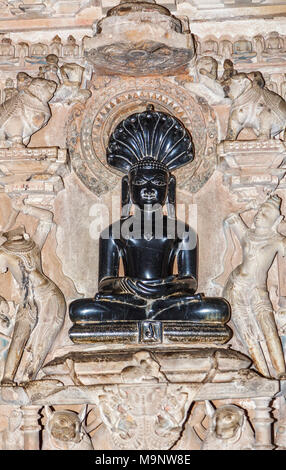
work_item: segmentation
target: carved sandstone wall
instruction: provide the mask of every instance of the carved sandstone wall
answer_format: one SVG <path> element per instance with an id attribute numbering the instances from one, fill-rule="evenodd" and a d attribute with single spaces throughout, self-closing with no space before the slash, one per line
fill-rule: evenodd
<path id="1" fill-rule="evenodd" d="M 250 449 L 286 448 L 284 391 L 285 367 L 285 235 L 286 191 L 285 178 L 286 66 L 286 2 L 200 2 L 193 0 L 156 4 L 150 1 L 142 10 L 140 2 L 130 2 L 126 14 L 117 9 L 118 2 L 109 0 L 28 2 L 24 0 L 3 5 L 0 15 L 0 272 L 0 449 L 7 449 Z M 195 151 L 194 161 L 176 172 L 178 217 L 186 210 L 199 237 L 199 291 L 208 296 L 227 296 L 234 313 L 230 323 L 234 335 L 227 345 L 179 343 L 176 347 L 163 343 L 73 344 L 68 335 L 71 324 L 67 307 L 73 299 L 93 296 L 97 291 L 98 240 L 92 235 L 95 228 L 101 230 L 120 216 L 120 174 L 107 165 L 105 152 L 109 137 L 118 123 L 131 114 L 145 110 L 147 103 L 178 118 L 191 133 Z"/>

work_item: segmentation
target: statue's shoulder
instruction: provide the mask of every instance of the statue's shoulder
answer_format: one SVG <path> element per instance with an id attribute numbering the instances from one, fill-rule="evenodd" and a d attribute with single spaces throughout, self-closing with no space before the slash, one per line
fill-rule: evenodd
<path id="1" fill-rule="evenodd" d="M 120 237 L 121 230 L 122 220 L 117 220 L 105 228 L 100 234 L 100 239 L 102 240 L 115 239 L 119 239 Z"/>

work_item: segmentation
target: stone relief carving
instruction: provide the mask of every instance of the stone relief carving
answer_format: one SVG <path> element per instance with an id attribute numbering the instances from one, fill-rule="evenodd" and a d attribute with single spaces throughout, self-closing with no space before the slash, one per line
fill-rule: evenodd
<path id="1" fill-rule="evenodd" d="M 70 104 L 76 102 L 85 103 L 91 95 L 91 91 L 86 89 L 82 89 L 83 83 L 83 77 L 85 70 L 85 68 L 75 63 L 64 63 L 59 69 L 60 83 L 56 92 L 54 96 L 51 101 L 51 103 L 58 103 L 58 102 Z"/>
<path id="2" fill-rule="evenodd" d="M 16 283 L 20 289 L 20 300 L 18 305 L 13 332 L 5 364 L 2 381 L 2 385 L 13 384 L 17 373 L 19 381 L 31 380 L 35 379 L 53 343 L 63 324 L 66 308 L 64 296 L 58 287 L 44 274 L 41 264 L 41 252 L 51 228 L 52 224 L 52 213 L 44 209 L 26 204 L 21 198 L 11 201 L 15 210 L 14 218 L 15 220 L 20 211 L 37 218 L 39 222 L 35 233 L 32 238 L 26 233 L 23 227 L 3 233 L 4 242 L 0 248 L 0 258 L 1 272 L 10 271 Z"/>
<path id="3" fill-rule="evenodd" d="M 29 55 L 34 63 L 40 61 L 38 60 L 45 57 L 48 53 L 48 46 L 47 44 L 38 42 L 38 43 L 31 44 L 30 48 L 29 49 Z"/>
<path id="4" fill-rule="evenodd" d="M 233 46 L 231 41 L 226 39 L 225 39 L 219 42 L 219 56 L 223 58 L 224 59 L 231 59 L 233 50 Z"/>
<path id="5" fill-rule="evenodd" d="M 218 62 L 213 57 L 209 56 L 203 56 L 197 60 L 196 64 L 190 64 L 189 69 L 189 73 L 191 77 L 194 77 L 194 82 L 187 82 L 184 84 L 185 88 L 196 93 L 200 96 L 205 99 L 211 104 L 216 104 L 220 102 L 224 101 L 225 96 L 225 92 L 218 79 Z"/>
<path id="6" fill-rule="evenodd" d="M 216 40 L 210 39 L 206 39 L 206 40 L 201 42 L 201 47 L 199 48 L 200 54 L 204 55 L 204 54 L 208 55 L 208 54 L 217 56 L 218 54 L 218 43 Z"/>
<path id="7" fill-rule="evenodd" d="M 184 30 L 182 21 L 171 14 L 167 8 L 151 0 L 146 0 L 139 2 L 123 2 L 108 11 L 106 16 L 96 23 L 95 34 L 93 38 L 84 37 L 83 46 L 85 56 L 93 65 L 95 70 L 108 74 L 121 73 L 135 76 L 166 73 L 171 74 L 175 70 L 185 67 L 195 54 L 193 39 L 189 30 Z M 136 29 L 136 34 L 129 33 Z"/>
<path id="8" fill-rule="evenodd" d="M 201 360 L 195 355 L 191 361 L 186 360 L 184 350 L 171 351 L 165 350 L 160 352 L 160 366 L 152 364 L 153 352 L 141 351 L 130 355 L 130 351 L 97 351 L 93 356 L 98 361 L 97 376 L 102 375 L 101 381 L 95 380 L 94 385 L 86 386 L 79 382 L 70 387 L 51 377 L 26 383 L 23 387 L 6 387 L 1 389 L 0 404 L 5 404 L 5 400 L 21 403 L 24 416 L 23 430 L 26 449 L 34 450 L 40 448 L 40 438 L 41 430 L 45 425 L 45 419 L 38 425 L 40 411 L 44 403 L 65 414 L 57 417 L 53 426 L 52 445 L 56 444 L 59 448 L 69 448 L 71 435 L 75 436 L 76 424 L 83 421 L 75 416 L 66 416 L 67 406 L 74 405 L 90 404 L 94 416 L 89 417 L 84 429 L 92 438 L 94 448 L 100 450 L 163 449 L 193 449 L 189 436 L 184 435 L 190 421 L 186 422 L 191 404 L 195 400 L 224 400 L 226 396 L 231 400 L 241 399 L 240 407 L 253 410 L 257 419 L 252 419 L 256 434 L 255 447 L 260 448 L 272 448 L 270 432 L 272 420 L 270 416 L 269 400 L 279 390 L 277 381 L 265 379 L 252 370 L 240 370 L 243 361 L 246 366 L 249 361 L 246 357 L 230 349 L 214 350 L 219 360 L 216 367 L 210 361 L 210 353 L 207 348 L 199 348 L 198 353 L 205 356 L 203 379 L 196 382 L 182 375 L 184 369 L 187 374 L 194 371 L 192 366 L 196 363 L 200 368 Z M 136 369 L 141 362 L 140 371 L 125 377 L 127 381 L 118 382 L 107 372 L 111 370 L 105 361 L 109 361 L 113 371 L 122 372 L 125 368 L 126 361 Z M 205 414 L 197 413 L 196 417 L 192 417 L 192 425 L 202 441 L 206 435 L 206 428 L 201 430 L 199 424 Z M 88 364 L 90 353 L 81 354 L 78 350 L 75 354 L 87 374 L 86 365 L 90 366 L 89 373 L 93 375 L 94 361 Z M 158 377 L 158 369 L 166 371 L 172 377 L 173 383 L 162 377 Z M 44 428 L 43 440 L 50 446 L 50 437 Z M 230 368 L 230 375 L 225 376 L 225 367 Z M 194 350 L 189 350 L 190 355 L 194 355 Z M 220 370 L 217 375 L 217 366 Z"/>
<path id="9" fill-rule="evenodd" d="M 234 405 L 223 405 L 216 409 L 213 406 L 210 402 L 206 402 L 206 409 L 209 420 L 209 426 L 204 440 L 201 446 L 201 450 L 254 450 L 254 433 L 246 417 L 244 410 Z"/>
<path id="10" fill-rule="evenodd" d="M 282 189 L 286 169 L 284 163 L 286 156 L 286 151 L 285 142 L 277 139 L 270 139 L 268 140 L 251 140 L 223 141 L 218 146 L 218 152 L 220 163 L 220 169 L 223 174 L 223 181 L 229 188 L 232 194 L 235 194 L 240 202 L 250 203 L 250 201 L 256 201 L 257 204 L 264 202 L 266 195 L 278 189 Z"/>
<path id="11" fill-rule="evenodd" d="M 235 74 L 236 76 L 237 72 L 234 68 L 234 65 L 232 61 L 228 59 L 225 59 L 223 65 L 223 73 L 219 80 L 219 81 L 223 86 L 227 84 L 229 79 L 231 79 Z"/>
<path id="12" fill-rule="evenodd" d="M 226 31 L 217 38 L 198 39 L 196 75 L 187 74 L 185 68 L 193 52 L 176 45 L 175 37 L 183 39 L 179 21 L 165 14 L 166 45 L 159 42 L 158 23 L 153 21 L 154 40 L 128 43 L 121 40 L 114 45 L 102 44 L 98 41 L 107 23 L 99 23 L 97 34 L 93 39 L 94 51 L 91 42 L 79 40 L 79 30 L 68 23 L 60 34 L 49 41 L 41 31 L 31 34 L 31 41 L 27 33 L 29 26 L 24 25 L 25 33 L 21 40 L 21 32 L 11 32 L 11 37 L 0 36 L 1 99 L 10 113 L 9 102 L 28 89 L 32 75 L 39 73 L 38 79 L 56 81 L 58 88 L 50 102 L 54 111 L 61 117 L 70 104 L 76 103 L 69 116 L 69 141 L 73 167 L 85 186 L 82 199 L 69 200 L 70 192 L 62 205 L 65 212 L 71 203 L 78 207 L 85 203 L 84 192 L 88 187 L 96 195 L 103 195 L 119 181 L 118 174 L 106 169 L 104 150 L 107 139 L 119 121 L 133 112 L 142 111 L 147 102 L 183 121 L 192 134 L 195 146 L 195 161 L 186 169 L 177 173 L 179 188 L 198 203 L 199 210 L 203 210 L 213 196 L 217 201 L 217 216 L 222 218 L 231 210 L 233 190 L 244 201 L 264 199 L 265 190 L 286 189 L 283 182 L 285 150 L 280 140 L 255 141 L 256 147 L 245 141 L 223 142 L 228 161 L 232 160 L 231 175 L 223 168 L 225 178 L 231 179 L 227 212 L 217 186 L 210 178 L 216 166 L 216 152 L 217 134 L 222 136 L 218 121 L 223 121 L 229 101 L 225 99 L 223 87 L 238 73 L 229 59 L 233 59 L 239 72 L 246 72 L 254 87 L 281 95 L 285 100 L 286 84 L 284 69 L 286 56 L 285 35 L 275 32 L 243 37 L 235 31 Z M 38 424 L 40 410 L 45 401 L 62 410 L 54 413 L 45 429 L 45 448 L 76 449 L 91 449 L 88 427 L 83 426 L 81 416 L 66 409 L 70 405 L 85 403 L 85 397 L 101 403 L 105 426 L 110 434 L 113 448 L 170 448 L 180 439 L 184 425 L 185 411 L 194 395 L 181 388 L 180 382 L 201 382 L 203 373 L 195 360 L 190 361 L 181 350 L 180 367 L 171 368 L 165 363 L 175 361 L 171 353 L 162 351 L 163 365 L 145 351 L 134 355 L 132 361 L 122 358 L 123 367 L 115 371 L 112 366 L 102 365 L 96 352 L 94 362 L 88 365 L 80 347 L 71 353 L 66 343 L 59 345 L 64 353 L 69 353 L 74 359 L 65 361 L 70 377 L 53 398 L 49 383 L 39 380 L 32 394 L 32 387 L 1 387 L 0 405 L 6 408 L 4 395 L 17 403 L 5 430 L 0 429 L 0 449 L 39 447 L 36 436 L 41 434 Z M 17 149 L 29 142 L 11 142 L 5 135 L 3 147 L 13 147 L 0 150 L 0 190 L 15 199 L 17 194 L 29 194 L 20 211 L 32 208 L 50 210 L 52 201 L 63 186 L 60 165 L 56 148 L 47 148 L 45 138 L 38 140 L 46 147 Z M 279 382 L 245 374 L 243 383 L 233 374 L 229 349 L 222 349 L 227 354 L 215 361 L 215 382 L 200 391 L 200 399 L 224 399 L 243 393 L 245 397 L 252 394 L 257 421 L 250 419 L 257 428 L 256 438 L 259 445 L 271 448 L 271 412 L 269 402 L 278 390 Z M 233 405 L 222 406 L 216 402 L 217 410 L 211 410 L 209 418 L 214 427 L 207 429 L 200 428 L 198 446 L 207 449 L 212 447 L 245 449 L 244 443 L 253 443 L 253 433 L 243 410 Z M 81 9 L 95 4 L 90 2 L 37 1 L 9 1 L 5 9 L 18 18 L 69 17 Z M 23 314 L 4 292 L 0 300 L 0 346 L 1 362 L 9 349 L 17 318 L 23 319 L 30 307 Z M 92 85 L 96 97 L 87 103 L 90 94 L 86 83 L 90 76 L 84 61 L 85 49 L 96 67 L 107 67 L 111 76 L 95 76 Z M 2 230 L 9 233 L 0 242 L 12 242 L 10 257 L 16 264 L 17 255 L 12 244 L 20 242 L 27 248 L 35 236 L 25 239 L 25 230 L 13 234 L 8 227 Z M 13 383 L 26 379 L 22 372 L 30 359 L 29 342 L 38 331 L 36 325 L 26 346 Z M 283 102 L 271 96 L 271 121 L 282 127 L 285 120 L 283 109 L 277 110 Z M 282 342 L 286 345 L 285 312 L 282 299 L 275 319 Z M 275 437 L 277 446 L 285 449 L 285 422 L 280 418 Z M 114 76 L 127 70 L 131 74 L 143 75 L 150 72 L 158 77 L 139 79 Z M 269 375 L 277 377 L 270 357 L 265 357 Z M 262 71 L 266 85 L 259 85 L 260 75 L 250 75 L 254 68 Z M 112 33 L 119 15 L 111 15 L 108 19 Z M 36 254 L 28 251 L 22 258 L 28 265 Z M 49 138 L 57 128 L 57 120 L 47 128 Z M 21 268 L 26 282 L 32 275 L 25 265 Z M 260 292 L 263 310 L 270 303 Z M 204 367 L 208 366 L 208 349 L 204 348 Z M 268 435 L 262 439 L 259 426 L 267 428 Z M 61 362 L 55 358 L 55 367 L 61 376 Z M 80 29 L 91 18 L 81 17 Z M 199 190 L 208 181 L 208 185 L 197 195 L 189 195 Z M 213 269 L 214 258 L 209 257 L 209 270 Z M 65 243 L 67 231 L 63 230 L 61 243 Z M 154 12 L 144 15 L 147 24 Z M 176 33 L 167 45 L 169 32 Z M 261 334 L 261 346 L 265 347 L 265 336 Z M 100 390 L 94 384 L 99 382 L 105 386 Z M 241 243 L 251 244 L 246 235 Z M 104 1 L 97 9 L 109 7 Z M 247 305 L 248 313 L 253 304 L 251 300 Z M 242 294 L 235 289 L 236 300 Z M 159 74 L 166 74 L 170 78 L 161 78 Z M 229 415 L 231 426 L 225 425 Z M 54 102 L 66 105 L 53 107 Z M 241 348 L 249 351 L 246 342 Z M 201 419 L 197 416 L 196 431 Z M 10 127 L 15 128 L 16 116 Z M 46 278 L 41 271 L 41 283 Z M 94 373 L 94 363 L 100 372 Z M 57 220 L 62 216 L 58 208 Z M 268 399 L 256 397 L 259 393 Z M 51 175 L 56 171 L 58 180 Z M 107 386 L 109 380 L 116 385 Z M 156 417 L 151 419 L 154 408 Z M 9 256 L 3 252 L 0 258 Z M 221 440 L 221 428 L 225 438 Z M 0 409 L 1 421 L 4 414 Z M 71 184 L 76 184 L 76 176 Z"/>
<path id="13" fill-rule="evenodd" d="M 14 85 L 14 81 L 12 79 L 8 78 L 5 83 L 4 94 L 4 98 L 3 100 L 4 102 L 8 100 L 14 96 L 17 95 L 17 89 Z"/>
<path id="14" fill-rule="evenodd" d="M 59 67 L 58 64 L 59 59 L 57 55 L 53 54 L 50 54 L 46 56 L 46 65 L 42 66 L 39 67 L 39 71 L 38 76 L 45 79 L 54 81 L 58 86 L 60 84 L 60 80 L 58 74 Z"/>
<path id="15" fill-rule="evenodd" d="M 79 55 L 79 46 L 76 42 L 76 39 L 71 35 L 69 35 L 67 39 L 66 45 L 65 43 L 62 48 L 62 53 L 63 57 L 78 57 Z"/>
<path id="16" fill-rule="evenodd" d="M 44 429 L 43 438 L 42 450 L 93 450 L 92 442 L 85 429 L 84 422 L 86 419 L 87 407 L 85 404 L 79 414 L 73 411 L 63 410 L 53 412 L 49 406 L 45 406 L 45 411 L 47 418 L 47 422 Z"/>
<path id="17" fill-rule="evenodd" d="M 216 80 L 217 80 L 218 76 L 218 65 L 217 61 L 213 58 L 209 56 L 205 56 L 200 58 L 197 63 L 198 72 L 202 75 L 204 75 L 211 79 Z"/>
<path id="18" fill-rule="evenodd" d="M 258 34 L 254 36 L 250 35 L 246 37 L 239 36 L 232 38 L 221 36 L 219 38 L 213 37 L 197 37 L 196 40 L 200 47 L 196 48 L 199 55 L 210 55 L 218 60 L 225 59 L 234 59 L 236 63 L 240 61 L 244 63 L 263 62 L 273 62 L 278 59 L 283 61 L 285 58 L 285 35 L 281 35 L 276 31 L 264 35 Z"/>
<path id="19" fill-rule="evenodd" d="M 171 384 L 165 386 L 143 386 L 139 389 L 133 389 L 132 394 L 127 388 L 119 387 L 104 387 L 104 393 L 99 396 L 99 404 L 102 420 L 110 433 L 111 447 L 124 450 L 153 449 L 170 449 L 178 439 L 190 405 L 192 393 L 184 389 L 183 385 Z"/>
<path id="20" fill-rule="evenodd" d="M 61 39 L 57 34 L 52 40 L 50 47 L 50 52 L 51 54 L 55 54 L 57 56 L 61 56 L 62 54 L 62 43 Z"/>
<path id="21" fill-rule="evenodd" d="M 233 43 L 233 51 L 232 58 L 235 60 L 242 58 L 244 59 L 248 59 L 253 57 L 257 54 L 253 51 L 253 47 L 251 41 L 248 40 L 243 38 Z"/>
<path id="22" fill-rule="evenodd" d="M 121 372 L 121 377 L 123 382 L 127 383 L 134 382 L 164 382 L 168 381 L 165 374 L 160 370 L 161 368 L 160 363 L 151 356 L 149 352 L 145 351 L 140 351 L 133 356 L 137 364 L 135 365 L 125 367 Z"/>
<path id="23" fill-rule="evenodd" d="M 285 48 L 284 39 L 278 32 L 274 31 L 273 31 L 266 37 L 265 42 L 265 47 L 262 56 L 266 57 L 266 59 L 269 55 L 272 56 L 279 56 L 280 54 L 285 52 Z"/>
<path id="24" fill-rule="evenodd" d="M 285 379 L 285 363 L 281 341 L 279 337 L 267 286 L 268 272 L 277 253 L 285 257 L 286 238 L 278 232 L 277 228 L 282 219 L 280 210 L 281 200 L 278 196 L 270 196 L 259 208 L 253 220 L 253 227 L 249 228 L 239 214 L 232 214 L 224 221 L 235 233 L 239 240 L 243 251 L 243 262 L 235 268 L 230 275 L 223 292 L 224 297 L 229 301 L 232 307 L 232 321 L 235 331 L 258 371 L 266 377 L 273 375 L 280 378 Z M 279 301 L 283 304 L 283 298 Z"/>
<path id="25" fill-rule="evenodd" d="M 248 76 L 244 74 L 240 73 L 233 76 L 228 80 L 224 87 L 228 97 L 231 98 L 232 102 L 229 119 L 226 140 L 236 140 L 241 130 L 247 127 L 253 129 L 259 139 L 266 139 L 273 138 L 281 132 L 285 130 L 286 104 L 283 98 L 266 88 L 264 80 L 260 72 L 254 72 Z"/>
<path id="26" fill-rule="evenodd" d="M 18 82 L 17 87 L 18 93 L 13 93 L 12 97 L 0 106 L 0 121 L 1 125 L 0 138 L 0 147 L 4 148 L 13 147 L 22 147 L 28 144 L 32 135 L 46 125 L 51 116 L 51 112 L 48 103 L 52 97 L 56 89 L 56 83 L 50 80 L 46 80 L 42 78 L 33 78 L 23 72 L 17 76 Z"/>
<path id="27" fill-rule="evenodd" d="M 113 188 L 119 181 L 119 173 L 115 170 L 111 171 L 106 162 L 105 149 L 110 134 L 120 120 L 134 112 L 143 111 L 148 103 L 154 104 L 157 109 L 175 116 L 183 123 L 190 132 L 194 142 L 196 157 L 193 163 L 189 165 L 188 172 L 179 169 L 176 174 L 179 188 L 195 192 L 201 188 L 213 173 L 216 163 L 216 153 L 217 131 L 215 114 L 205 102 L 188 92 L 181 86 L 176 85 L 170 80 L 163 78 L 127 78 L 123 80 L 119 78 L 114 78 L 101 87 L 93 89 L 93 94 L 85 107 L 77 105 L 71 109 L 68 125 L 68 145 L 73 169 L 85 186 L 97 195 L 101 195 Z"/>
<path id="28" fill-rule="evenodd" d="M 10 409 L 6 418 L 6 427 L 0 433 L 0 445 L 1 449 L 13 450 L 17 448 L 23 448 L 23 441 L 24 439 L 22 427 L 23 417 L 23 412 L 19 409 Z M 3 414 L 2 417 L 3 420 Z"/>
<path id="29" fill-rule="evenodd" d="M 282 390 L 278 395 L 274 402 L 274 407 L 276 410 L 276 421 L 274 427 L 274 440 L 277 447 L 276 450 L 286 450 L 286 421 L 285 417 L 286 405 L 284 393 L 284 386 L 282 386 Z"/>
<path id="30" fill-rule="evenodd" d="M 0 45 L 0 63 L 4 65 L 13 65 L 17 62 L 17 58 L 15 56 L 15 47 L 12 43 L 12 39 L 5 37 L 4 36 L 1 40 Z"/>
<path id="31" fill-rule="evenodd" d="M 16 315 L 16 311 L 17 307 L 15 306 L 14 302 L 8 302 L 5 298 L 1 296 L 0 299 L 0 345 L 1 343 L 0 350 L 0 375 L 2 376 L 3 374 L 7 352 L 9 349 L 13 333 Z"/>
<path id="32" fill-rule="evenodd" d="M 38 76 L 56 82 L 58 86 L 56 91 L 50 102 L 51 103 L 64 103 L 69 104 L 79 102 L 84 104 L 91 95 L 91 91 L 83 88 L 87 79 L 83 77 L 88 72 L 86 68 L 76 63 L 63 63 L 63 65 L 59 66 L 59 57 L 54 54 L 49 54 L 46 58 L 46 65 L 40 66 Z"/>
<path id="33" fill-rule="evenodd" d="M 237 65 L 251 71 L 247 64 L 256 63 L 271 64 L 267 69 L 267 73 L 274 74 L 281 73 L 281 66 L 278 61 L 286 61 L 286 52 L 282 45 L 285 41 L 285 36 L 277 33 L 264 36 L 260 35 L 243 37 L 239 36 L 230 39 L 222 36 L 218 38 L 200 38 L 196 37 L 196 54 L 199 59 L 203 56 L 210 56 L 217 60 L 221 71 L 224 59 L 233 59 Z M 59 35 L 50 40 L 43 39 L 40 41 L 18 40 L 3 36 L 0 41 L 0 63 L 9 67 L 9 73 L 13 72 L 13 79 L 18 71 L 27 67 L 26 72 L 31 73 L 31 66 L 36 72 L 37 66 L 44 66 L 46 55 L 54 54 L 64 61 L 72 61 L 77 60 L 81 66 L 85 65 L 84 51 L 85 47 L 70 34 L 65 42 Z M 155 41 L 153 45 L 144 44 L 142 41 L 132 48 L 119 37 L 118 46 L 113 47 L 108 44 L 100 45 L 103 54 L 114 62 L 111 74 L 118 73 L 120 67 L 125 72 L 129 68 L 130 74 L 132 67 L 139 74 L 143 73 L 145 63 L 150 62 L 150 56 L 154 61 L 154 71 L 168 69 L 168 74 L 178 66 L 178 72 L 182 71 L 180 64 L 184 63 L 184 67 L 189 63 L 190 57 L 186 57 L 173 45 L 161 45 Z M 111 63 L 106 64 L 106 59 L 102 66 L 112 67 Z M 91 54 L 91 61 L 96 60 Z M 188 35 L 180 33 L 182 37 Z M 87 39 L 83 39 L 85 45 Z M 92 40 L 96 38 L 87 38 Z"/>
<path id="34" fill-rule="evenodd" d="M 47 0 L 38 0 L 35 2 L 32 0 L 8 0 L 5 5 L 5 13 L 12 17 L 27 19 L 34 18 L 61 17 L 65 18 L 68 16 L 72 17 L 76 15 L 84 9 L 93 6 L 93 0 L 82 0 L 78 1 L 74 0 L 69 1 L 68 9 L 65 1 Z"/>

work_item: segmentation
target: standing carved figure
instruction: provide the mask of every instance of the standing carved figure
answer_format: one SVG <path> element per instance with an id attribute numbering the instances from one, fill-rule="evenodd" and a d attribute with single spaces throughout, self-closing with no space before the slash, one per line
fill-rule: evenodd
<path id="1" fill-rule="evenodd" d="M 262 344 L 266 344 L 270 360 L 278 378 L 285 378 L 285 364 L 282 347 L 274 317 L 272 304 L 270 300 L 267 285 L 268 272 L 277 254 L 286 255 L 286 238 L 276 230 L 282 218 L 280 210 L 281 200 L 278 196 L 274 195 L 261 204 L 253 221 L 253 229 L 247 226 L 239 214 L 231 214 L 225 221 L 233 230 L 241 243 L 243 254 L 243 262 L 234 269 L 230 275 L 223 292 L 224 297 L 230 302 L 232 309 L 232 319 L 236 332 L 248 351 L 258 371 L 266 377 L 270 376 L 267 360 L 264 354 Z"/>
<path id="2" fill-rule="evenodd" d="M 23 226 L 2 234 L 7 239 L 0 247 L 0 271 L 4 273 L 9 270 L 20 289 L 21 301 L 17 310 L 14 329 L 5 365 L 2 384 L 13 384 L 19 366 L 21 366 L 22 380 L 31 380 L 35 379 L 53 343 L 63 324 L 66 308 L 64 296 L 58 287 L 43 273 L 41 261 L 41 251 L 52 226 L 52 215 L 50 211 L 14 200 L 13 203 L 16 210 L 38 218 L 39 222 L 33 240 L 25 231 Z M 30 355 L 29 360 L 24 360 L 23 353 L 27 351 Z"/>

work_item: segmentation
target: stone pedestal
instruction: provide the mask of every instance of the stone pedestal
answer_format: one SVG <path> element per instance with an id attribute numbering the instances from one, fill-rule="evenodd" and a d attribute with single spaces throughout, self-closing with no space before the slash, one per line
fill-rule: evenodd
<path id="1" fill-rule="evenodd" d="M 220 323 L 215 323 L 211 324 L 205 323 L 198 323 L 187 321 L 145 321 L 128 321 L 92 322 L 86 323 L 79 321 L 74 324 L 69 333 L 70 337 L 74 343 L 82 344 L 87 343 L 96 343 L 109 344 L 121 342 L 127 344 L 174 344 L 202 343 L 206 344 L 210 343 L 223 344 L 230 340 L 232 333 L 231 329 L 227 325 Z"/>
<path id="2" fill-rule="evenodd" d="M 92 437 L 94 448 L 104 450 L 149 450 L 153 449 L 162 450 L 171 449 L 176 442 L 181 442 L 179 449 L 191 450 L 193 445 L 192 441 L 180 440 L 187 423 L 192 403 L 207 400 L 221 400 L 249 402 L 253 409 L 255 403 L 255 416 L 253 421 L 257 449 L 271 449 L 271 425 L 273 420 L 270 415 L 269 400 L 279 391 L 279 382 L 263 378 L 249 368 L 250 362 L 247 357 L 231 349 L 202 347 L 190 349 L 136 349 L 128 351 L 81 352 L 76 351 L 55 359 L 44 367 L 45 377 L 41 380 L 28 382 L 21 387 L 1 387 L 1 395 L 0 404 L 13 404 L 22 407 L 25 449 L 37 449 L 39 445 L 40 433 L 38 410 L 44 405 L 59 406 L 68 408 L 88 403 L 90 410 L 97 410 L 97 423 L 96 430 Z"/>

